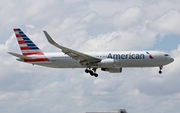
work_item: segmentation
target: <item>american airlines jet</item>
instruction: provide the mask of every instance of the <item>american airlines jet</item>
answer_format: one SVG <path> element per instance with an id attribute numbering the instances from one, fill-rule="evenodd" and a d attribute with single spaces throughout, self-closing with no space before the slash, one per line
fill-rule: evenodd
<path id="1" fill-rule="evenodd" d="M 54 68 L 85 68 L 85 72 L 90 74 L 92 76 L 98 77 L 96 71 L 99 67 L 102 71 L 106 71 L 112 73 L 121 73 L 123 67 L 159 67 L 159 75 L 160 73 L 161 75 L 163 66 L 168 64 L 174 61 L 174 59 L 168 54 L 164 52 L 158 51 L 120 51 L 98 52 L 80 52 L 63 46 L 56 43 L 45 30 L 44 33 L 49 43 L 58 48 L 63 52 L 53 53 L 45 53 L 38 48 L 30 39 L 27 35 L 22 32 L 20 28 L 15 28 L 14 31 L 22 54 L 12 53 L 14 52 L 7 52 L 10 54 L 14 56 L 18 57 L 17 61 L 19 61 L 36 65 L 44 66 Z"/>

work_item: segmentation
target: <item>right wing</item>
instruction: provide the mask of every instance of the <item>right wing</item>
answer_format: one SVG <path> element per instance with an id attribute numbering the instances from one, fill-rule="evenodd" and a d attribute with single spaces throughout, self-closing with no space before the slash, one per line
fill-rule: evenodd
<path id="1" fill-rule="evenodd" d="M 62 50 L 62 52 L 66 54 L 72 58 L 76 60 L 80 60 L 80 62 L 79 62 L 81 65 L 92 66 L 92 65 L 97 63 L 101 61 L 101 59 L 91 56 L 87 54 L 76 51 L 60 45 L 55 42 L 46 31 L 43 31 L 49 43 Z"/>

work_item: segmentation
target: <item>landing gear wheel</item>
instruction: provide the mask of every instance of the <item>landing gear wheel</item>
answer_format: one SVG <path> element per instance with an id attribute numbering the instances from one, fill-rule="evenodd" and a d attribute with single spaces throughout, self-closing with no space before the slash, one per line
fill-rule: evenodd
<path id="1" fill-rule="evenodd" d="M 98 74 L 96 73 L 93 74 L 95 75 L 93 76 L 98 77 Z"/>
<path id="2" fill-rule="evenodd" d="M 93 76 L 94 75 L 93 71 L 89 70 L 90 75 Z"/>
<path id="3" fill-rule="evenodd" d="M 163 74 L 162 73 L 163 66 L 159 66 L 159 70 L 160 68 L 159 73 L 159 74 Z"/>
<path id="4" fill-rule="evenodd" d="M 89 70 L 87 69 L 84 70 L 86 71 L 84 72 L 89 73 Z"/>
<path id="5" fill-rule="evenodd" d="M 96 70 L 98 68 L 93 68 L 92 70 L 88 69 L 85 69 L 85 72 L 90 74 L 92 76 L 98 77 L 98 73 L 97 75 Z"/>
<path id="6" fill-rule="evenodd" d="M 160 69 L 159 74 L 162 74 L 162 71 Z"/>

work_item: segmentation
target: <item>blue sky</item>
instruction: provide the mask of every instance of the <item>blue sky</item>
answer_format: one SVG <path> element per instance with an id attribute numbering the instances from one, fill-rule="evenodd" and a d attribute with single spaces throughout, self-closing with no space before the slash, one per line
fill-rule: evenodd
<path id="1" fill-rule="evenodd" d="M 180 35 L 176 34 L 167 34 L 169 35 L 165 35 L 163 39 L 162 39 L 157 36 L 157 41 L 154 46 L 153 49 L 156 49 L 165 51 L 170 52 L 171 50 L 175 50 L 179 44 L 180 40 Z"/>
<path id="2" fill-rule="evenodd" d="M 0 112 L 27 113 L 47 113 L 52 112 L 56 113 L 63 112 L 69 113 L 74 112 L 83 113 L 92 111 L 95 112 L 100 112 L 110 111 L 114 108 L 125 108 L 130 113 L 150 113 L 154 112 L 163 113 L 179 113 L 180 97 L 180 90 L 179 86 L 180 74 L 179 66 L 180 58 L 180 13 L 179 0 L 129 0 L 47 0 L 46 2 L 42 0 L 37 1 L 27 0 L 13 1 L 15 0 L 2 0 L 0 6 L 0 63 Z M 123 72 L 116 74 L 102 72 L 98 69 L 99 78 L 92 77 L 85 73 L 83 69 L 54 69 L 27 64 L 16 61 L 16 58 L 6 53 L 9 51 L 20 52 L 13 30 L 14 27 L 19 27 L 45 52 L 60 52 L 60 50 L 49 44 L 45 38 L 42 30 L 46 30 L 58 43 L 79 51 L 105 51 L 138 50 L 159 50 L 168 52 L 176 61 L 164 67 L 162 76 L 158 74 L 159 68 L 123 68 Z"/>

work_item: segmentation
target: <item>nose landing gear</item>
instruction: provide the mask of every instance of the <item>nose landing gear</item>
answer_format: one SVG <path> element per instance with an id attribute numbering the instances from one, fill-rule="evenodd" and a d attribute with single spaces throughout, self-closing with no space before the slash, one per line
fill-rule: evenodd
<path id="1" fill-rule="evenodd" d="M 90 69 L 85 69 L 85 72 L 90 74 L 92 76 L 98 77 L 98 73 L 97 75 L 96 70 L 98 68 L 93 68 L 92 70 Z"/>
<path id="2" fill-rule="evenodd" d="M 162 73 L 163 66 L 159 66 L 159 70 L 160 68 L 159 73 L 159 74 L 163 74 Z"/>

